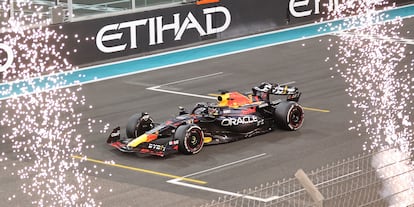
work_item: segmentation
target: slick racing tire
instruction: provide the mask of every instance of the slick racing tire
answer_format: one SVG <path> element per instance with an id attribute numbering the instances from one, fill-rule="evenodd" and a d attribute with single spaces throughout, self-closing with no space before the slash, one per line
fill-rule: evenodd
<path id="1" fill-rule="evenodd" d="M 204 135 L 200 127 L 196 125 L 192 124 L 188 125 L 182 125 L 177 128 L 175 134 L 174 133 L 174 138 L 179 140 L 178 149 L 179 152 L 185 154 L 190 155 L 199 153 L 202 149 L 204 144 Z"/>
<path id="2" fill-rule="evenodd" d="M 304 111 L 302 107 L 297 103 L 292 101 L 284 101 L 274 106 L 274 119 L 278 127 L 282 128 L 283 129 L 293 131 L 298 130 L 302 126 L 304 119 Z"/>
<path id="3" fill-rule="evenodd" d="M 141 116 L 140 114 L 133 114 L 128 120 L 128 122 L 126 128 L 126 134 L 127 138 L 135 138 L 144 133 L 144 132 L 138 130 L 140 124 L 140 120 Z"/>

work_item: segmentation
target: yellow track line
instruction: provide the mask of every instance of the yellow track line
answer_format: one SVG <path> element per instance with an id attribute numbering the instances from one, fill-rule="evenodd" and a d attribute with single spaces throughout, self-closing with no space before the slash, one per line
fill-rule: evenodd
<path id="1" fill-rule="evenodd" d="M 207 182 L 199 180 L 174 175 L 160 172 L 133 167 L 119 164 L 115 164 L 99 160 L 89 158 L 80 156 L 73 155 L 72 157 L 76 159 L 84 160 L 95 163 L 111 166 L 129 170 L 136 171 L 149 174 L 165 177 L 169 178 L 178 179 L 189 182 L 200 184 L 207 184 Z"/>
<path id="2" fill-rule="evenodd" d="M 302 108 L 309 111 L 313 111 L 326 113 L 330 112 L 330 110 L 318 109 L 316 108 L 304 107 Z"/>

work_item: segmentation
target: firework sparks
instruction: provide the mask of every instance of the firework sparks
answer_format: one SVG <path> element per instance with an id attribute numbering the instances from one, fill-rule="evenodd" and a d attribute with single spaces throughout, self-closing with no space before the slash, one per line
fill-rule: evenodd
<path id="1" fill-rule="evenodd" d="M 6 62 L 9 67 L 2 69 L 2 78 L 4 83 L 17 82 L 1 89 L 2 95 L 13 94 L 16 90 L 26 92 L 23 96 L 15 97 L 0 102 L 0 107 L 2 111 L 0 122 L 2 129 L 2 143 L 10 143 L 12 148 L 1 153 L 0 162 L 15 160 L 12 165 L 17 167 L 21 163 L 25 163 L 23 167 L 10 173 L 18 176 L 23 182 L 20 190 L 32 198 L 32 203 L 39 206 L 100 206 L 91 196 L 99 191 L 100 187 L 95 188 L 91 187 L 91 178 L 83 172 L 89 169 L 80 169 L 79 162 L 71 156 L 76 155 L 81 155 L 85 141 L 75 128 L 81 123 L 82 114 L 75 111 L 75 106 L 85 106 L 85 96 L 78 96 L 82 87 L 66 88 L 59 88 L 65 83 L 64 76 L 48 76 L 35 81 L 35 77 L 76 69 L 64 58 L 71 53 L 64 52 L 64 45 L 61 41 L 68 37 L 53 30 L 38 26 L 47 23 L 39 11 L 44 9 L 40 6 L 32 5 L 31 1 L 17 1 L 13 9 L 5 1 L 0 5 L 3 17 L 0 17 L 3 36 L 0 43 L 11 48 L 14 56 L 12 63 L 1 60 L 4 66 Z M 35 11 L 30 16 L 24 13 L 28 10 Z M 9 200 L 16 199 L 17 195 L 12 195 Z M 28 27 L 28 25 L 36 25 L 36 27 Z M 4 170 L 10 170 L 5 165 Z M 32 92 L 46 91 L 41 93 Z"/>
<path id="2" fill-rule="evenodd" d="M 411 75 L 413 71 L 412 65 L 401 65 L 402 60 L 413 53 L 406 51 L 406 45 L 401 41 L 399 30 L 403 26 L 401 18 L 389 21 L 385 21 L 388 17 L 375 9 L 389 4 L 381 0 L 370 0 L 364 1 L 348 0 L 338 6 L 337 10 L 333 11 L 331 18 L 343 18 L 349 15 L 339 27 L 347 28 L 347 32 L 341 32 L 337 41 L 327 49 L 332 50 L 332 46 L 338 47 L 336 57 L 339 63 L 330 70 L 336 69 L 348 84 L 347 93 L 353 99 L 349 106 L 355 109 L 354 113 L 359 115 L 362 119 L 350 121 L 353 126 L 349 129 L 358 131 L 360 135 L 368 135 L 369 141 L 363 146 L 364 150 L 375 151 L 396 148 L 398 152 L 388 150 L 375 159 L 375 167 L 380 166 L 388 162 L 384 157 L 384 153 L 394 157 L 399 156 L 402 161 L 410 152 L 410 142 L 412 138 L 412 124 L 410 120 L 412 108 L 412 90 L 411 83 L 413 79 Z M 399 196 L 404 198 L 392 199 L 397 195 L 383 194 L 389 199 L 390 203 L 400 206 L 411 197 L 413 191 L 410 190 Z M 409 189 L 413 189 L 413 183 L 408 182 L 409 186 L 401 184 L 401 179 L 394 179 L 383 186 L 393 193 L 396 186 L 404 186 Z M 387 169 L 388 171 L 401 172 L 401 168 L 413 168 L 405 162 Z M 379 175 L 383 177 L 385 171 L 378 170 Z M 412 179 L 404 179 L 405 184 Z"/>

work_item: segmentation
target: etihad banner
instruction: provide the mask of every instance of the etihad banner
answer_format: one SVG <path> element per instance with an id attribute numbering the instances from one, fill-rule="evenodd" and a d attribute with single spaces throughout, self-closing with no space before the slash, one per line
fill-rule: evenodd
<path id="1" fill-rule="evenodd" d="M 200 5 L 194 3 L 190 4 L 185 4 L 175 7 L 168 8 L 124 15 L 71 23 L 56 26 L 54 27 L 65 33 L 70 37 L 79 37 L 71 40 L 67 45 L 78 48 L 76 53 L 70 57 L 72 63 L 76 65 L 81 65 L 99 61 L 105 61 L 116 58 L 123 58 L 171 48 L 180 47 L 193 43 L 200 42 L 211 39 L 217 39 L 218 34 L 223 33 L 231 27 L 233 22 L 233 15 L 231 10 L 220 2 Z"/>
<path id="2" fill-rule="evenodd" d="M 231 16 L 230 12 L 226 7 L 220 6 L 215 6 L 215 7 L 200 9 L 201 13 L 198 11 L 178 12 L 171 15 L 162 15 L 140 19 L 124 21 L 119 23 L 114 23 L 108 24 L 99 29 L 96 36 L 96 45 L 99 50 L 104 53 L 110 53 L 121 52 L 130 49 L 138 49 L 139 46 L 153 46 L 163 44 L 170 41 L 181 41 L 187 33 L 191 33 L 198 37 L 208 36 L 223 32 L 230 26 L 231 20 Z M 196 12 L 196 16 L 192 14 Z"/>

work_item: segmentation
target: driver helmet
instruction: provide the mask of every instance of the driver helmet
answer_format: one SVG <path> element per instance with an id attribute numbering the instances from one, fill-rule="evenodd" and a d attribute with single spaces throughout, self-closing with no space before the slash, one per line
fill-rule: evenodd
<path id="1" fill-rule="evenodd" d="M 141 115 L 141 119 L 145 121 L 147 121 L 149 118 L 149 114 L 147 112 L 143 112 Z"/>

